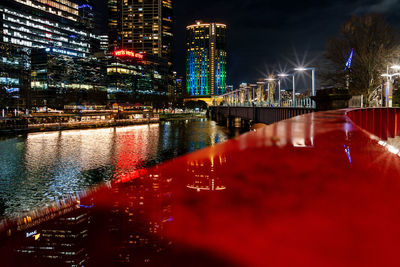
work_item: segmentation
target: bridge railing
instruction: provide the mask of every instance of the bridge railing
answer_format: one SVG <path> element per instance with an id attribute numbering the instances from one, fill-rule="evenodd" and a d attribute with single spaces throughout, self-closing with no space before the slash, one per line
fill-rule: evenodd
<path id="1" fill-rule="evenodd" d="M 314 112 L 315 110 L 314 108 L 300 107 L 274 107 L 266 106 L 262 107 L 254 106 L 214 106 L 210 107 L 212 119 L 221 122 L 226 119 L 235 118 L 240 118 L 244 120 L 252 121 L 254 123 L 258 123 L 271 124 L 297 116 L 306 114 Z"/>
<path id="2" fill-rule="evenodd" d="M 383 140 L 387 140 L 389 138 L 393 138 L 400 135 L 400 109 L 396 108 L 368 108 L 366 109 L 355 109 L 347 112 L 347 116 L 356 124 L 360 127 Z"/>
<path id="3" fill-rule="evenodd" d="M 298 107 L 311 108 L 315 108 L 315 102 L 310 98 L 299 99 L 301 98 L 297 99 L 296 99 L 295 103 L 291 100 L 283 100 L 279 103 L 278 101 L 273 102 L 263 101 L 259 102 L 255 101 L 242 101 L 227 103 L 226 102 L 222 104 L 222 106 L 243 107 Z"/>

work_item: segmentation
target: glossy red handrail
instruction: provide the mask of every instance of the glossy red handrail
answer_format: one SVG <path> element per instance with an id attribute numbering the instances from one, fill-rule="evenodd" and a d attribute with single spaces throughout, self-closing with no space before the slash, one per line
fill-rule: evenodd
<path id="1" fill-rule="evenodd" d="M 92 216 L 88 239 L 84 248 L 90 256 L 89 265 L 108 264 L 113 261 L 142 265 L 150 262 L 156 265 L 183 265 L 296 266 L 399 266 L 400 232 L 398 225 L 400 218 L 400 159 L 398 151 L 382 145 L 382 140 L 362 128 L 378 130 L 379 122 L 382 129 L 392 129 L 393 120 L 374 120 L 373 124 L 367 117 L 370 113 L 391 116 L 389 111 L 340 110 L 307 114 L 264 127 L 257 131 L 248 133 L 222 144 L 216 145 L 139 173 L 126 174 L 114 185 L 100 189 L 81 199 L 81 211 Z M 20 243 L 13 241 L 19 237 L 25 243 L 24 233 L 14 233 L 3 243 L 21 247 Z M 53 227 L 51 223 L 37 230 Z M 4 256 L 6 262 L 10 257 Z"/>
<path id="2" fill-rule="evenodd" d="M 400 108 L 370 108 L 368 109 L 357 109 L 347 112 L 347 116 L 356 124 L 367 131 L 375 135 L 381 139 L 386 140 L 389 138 L 393 138 L 400 135 Z"/>

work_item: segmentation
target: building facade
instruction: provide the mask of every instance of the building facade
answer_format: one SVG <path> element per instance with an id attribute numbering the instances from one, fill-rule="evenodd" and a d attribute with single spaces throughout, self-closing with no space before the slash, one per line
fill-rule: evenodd
<path id="1" fill-rule="evenodd" d="M 226 64 L 227 60 L 226 43 L 226 25 L 219 23 L 207 23 L 197 22 L 196 24 L 187 26 L 187 53 L 186 76 L 186 87 L 188 95 L 192 97 L 209 97 L 224 94 L 226 89 Z"/>
<path id="2" fill-rule="evenodd" d="M 106 52 L 108 51 L 108 47 L 109 43 L 108 35 L 101 35 L 100 38 L 100 51 Z"/>
<path id="3" fill-rule="evenodd" d="M 28 49 L 0 42 L 0 109 L 18 109 L 27 107 L 27 103 L 29 98 L 29 90 L 30 86 L 29 82 L 30 58 L 30 50 Z"/>
<path id="4" fill-rule="evenodd" d="M 101 60 L 95 57 L 82 57 L 76 52 L 63 49 L 52 48 L 41 49 L 33 50 L 31 57 L 31 102 L 33 107 L 45 107 L 61 109 L 66 105 L 79 105 L 83 104 L 98 105 L 106 105 L 107 94 L 105 80 L 105 65 Z"/>
<path id="5" fill-rule="evenodd" d="M 109 14 L 108 24 L 109 52 L 112 53 L 123 50 L 132 51 L 145 55 L 146 68 L 145 72 L 148 72 L 153 79 L 150 92 L 148 85 L 142 83 L 143 77 L 137 76 L 133 76 L 128 79 L 138 79 L 133 83 L 137 85 L 130 88 L 127 86 L 113 86 L 120 89 L 111 88 L 110 90 L 119 92 L 122 88 L 126 88 L 131 93 L 136 94 L 135 101 L 145 104 L 149 102 L 155 103 L 166 102 L 172 103 L 175 82 L 172 62 L 173 56 L 173 15 L 172 0 L 108 0 L 108 8 Z M 151 74 L 155 70 L 158 74 Z M 154 102 L 149 98 L 154 97 Z M 139 102 L 140 98 L 145 102 Z M 131 85 L 133 81 L 127 83 Z M 161 101 L 160 97 L 165 99 Z M 167 85 L 166 91 L 164 86 Z M 149 73 L 148 69 L 150 65 Z"/>
<path id="6" fill-rule="evenodd" d="M 100 50 L 100 38 L 92 33 L 94 26 L 94 14 L 93 9 L 88 0 L 2 0 L 0 3 L 0 33 L 1 53 L 5 55 L 1 69 L 1 77 L 7 78 L 7 90 L 13 90 L 13 106 L 20 108 L 29 108 L 39 102 L 31 103 L 31 99 L 38 96 L 36 88 L 33 88 L 35 93 L 31 96 L 30 79 L 30 73 L 31 69 L 30 56 L 32 50 L 41 49 L 53 49 L 66 56 L 83 57 L 81 58 L 89 57 L 92 53 Z M 22 55 L 28 61 L 18 65 L 12 63 L 7 55 L 10 51 L 15 51 L 14 57 L 16 58 L 15 62 L 21 62 Z M 19 72 L 18 84 L 9 84 L 16 80 L 12 77 L 16 75 L 17 67 Z"/>
<path id="7" fill-rule="evenodd" d="M 79 5 L 78 2 L 65 0 L 2 0 L 0 4 L 0 13 L 2 18 L 0 22 L 0 37 L 2 42 L 29 48 L 37 48 L 56 47 L 69 50 L 77 53 L 82 56 L 90 55 L 92 39 L 98 39 L 95 35 L 91 33 L 93 16 L 90 12 L 91 8 L 88 4 Z"/>
<path id="8" fill-rule="evenodd" d="M 139 53 L 123 49 L 114 51 L 111 56 L 106 56 L 107 72 L 107 85 L 108 99 L 109 103 L 137 103 L 159 107 L 163 107 L 168 104 L 168 96 L 170 85 L 169 69 L 166 60 L 155 56 Z"/>
<path id="9" fill-rule="evenodd" d="M 169 64 L 172 65 L 173 47 L 173 15 L 172 0 L 108 0 L 109 18 L 109 28 L 110 50 L 126 49 L 135 51 L 140 53 L 144 53 L 162 58 L 167 59 Z"/>

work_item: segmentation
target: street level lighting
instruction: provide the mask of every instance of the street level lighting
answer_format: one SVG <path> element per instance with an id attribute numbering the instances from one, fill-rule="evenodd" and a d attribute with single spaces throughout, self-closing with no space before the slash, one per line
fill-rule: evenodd
<path id="1" fill-rule="evenodd" d="M 279 79 L 278 77 L 277 81 L 278 79 L 278 89 L 279 91 L 278 98 L 279 108 L 281 105 L 281 78 L 287 77 L 287 75 L 285 74 L 278 74 Z"/>
<path id="2" fill-rule="evenodd" d="M 271 99 L 270 86 L 270 82 L 273 82 L 277 79 L 272 78 L 268 78 L 264 80 L 268 81 L 268 85 L 267 83 L 268 89 L 267 89 L 268 91 L 268 104 L 271 105 Z"/>
<path id="3" fill-rule="evenodd" d="M 315 96 L 315 72 L 316 68 L 312 67 L 300 67 L 293 69 L 296 71 L 304 71 L 311 70 L 312 72 L 312 96 Z"/>
<path id="4" fill-rule="evenodd" d="M 388 78 L 387 79 L 385 96 L 386 100 L 386 107 L 392 107 L 393 103 L 392 97 L 393 97 L 392 85 L 393 77 L 398 76 L 400 76 L 400 73 L 396 73 L 392 74 L 387 73 L 380 76 Z M 398 65 L 390 67 L 393 69 L 397 69 L 400 70 L 400 66 L 396 66 Z"/>
<path id="5" fill-rule="evenodd" d="M 277 75 L 282 78 L 291 77 L 293 78 L 292 92 L 293 106 L 295 106 L 296 99 L 295 92 L 295 74 L 288 74 L 282 73 Z M 279 86 L 280 87 L 280 84 L 279 82 Z M 279 96 L 280 94 L 281 93 L 279 92 Z M 281 90 L 280 89 L 280 88 L 279 89 L 279 91 Z"/>
<path id="6" fill-rule="evenodd" d="M 391 79 L 392 78 L 396 76 L 400 76 L 400 73 L 396 73 L 392 74 L 384 74 L 380 75 L 383 77 L 387 77 Z"/>

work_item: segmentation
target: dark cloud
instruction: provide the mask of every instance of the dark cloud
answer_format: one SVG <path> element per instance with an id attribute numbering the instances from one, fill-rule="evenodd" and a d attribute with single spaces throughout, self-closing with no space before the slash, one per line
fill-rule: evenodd
<path id="1" fill-rule="evenodd" d="M 377 13 L 389 13 L 398 12 L 400 8 L 400 0 L 380 0 L 382 1 L 378 1 L 378 3 L 372 3 L 369 5 L 365 5 L 358 8 L 355 11 L 356 15 L 358 13 L 370 12 Z"/>

